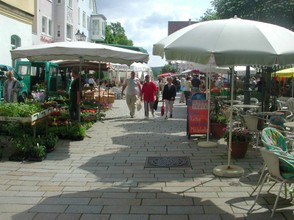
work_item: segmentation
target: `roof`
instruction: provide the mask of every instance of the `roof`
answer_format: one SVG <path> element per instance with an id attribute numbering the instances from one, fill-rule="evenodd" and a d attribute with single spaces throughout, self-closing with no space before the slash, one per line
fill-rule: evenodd
<path id="1" fill-rule="evenodd" d="M 108 45 L 113 46 L 126 49 L 132 50 L 140 52 L 147 54 L 148 54 L 147 50 L 141 47 L 134 46 L 124 45 L 114 44 L 110 44 Z"/>

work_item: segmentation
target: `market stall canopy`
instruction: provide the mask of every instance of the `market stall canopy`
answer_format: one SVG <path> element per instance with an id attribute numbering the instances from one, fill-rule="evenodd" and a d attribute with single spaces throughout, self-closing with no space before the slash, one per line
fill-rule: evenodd
<path id="1" fill-rule="evenodd" d="M 281 70 L 280 70 L 273 73 L 272 72 L 272 77 L 276 76 L 280 77 L 289 78 L 294 77 L 294 68 L 289 68 Z"/>
<path id="2" fill-rule="evenodd" d="M 87 42 L 77 41 L 75 42 L 61 42 L 46 44 L 34 45 L 26 47 L 21 47 L 11 50 L 12 59 L 25 58 L 29 59 L 31 61 L 38 61 L 61 60 L 83 60 L 104 62 L 108 62 L 125 64 L 130 65 L 134 62 L 148 62 L 149 56 L 148 54 L 132 50 L 101 44 L 91 43 Z"/>

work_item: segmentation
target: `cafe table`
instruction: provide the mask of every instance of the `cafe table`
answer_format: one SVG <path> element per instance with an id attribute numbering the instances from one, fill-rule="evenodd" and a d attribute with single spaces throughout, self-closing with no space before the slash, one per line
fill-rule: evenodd
<path id="1" fill-rule="evenodd" d="M 286 122 L 283 124 L 284 126 L 290 128 L 293 132 L 294 128 L 294 122 L 293 121 L 291 122 Z"/>
<path id="2" fill-rule="evenodd" d="M 255 111 L 259 109 L 261 107 L 258 105 L 244 104 L 237 104 L 232 106 L 239 109 L 250 109 L 255 110 Z"/>

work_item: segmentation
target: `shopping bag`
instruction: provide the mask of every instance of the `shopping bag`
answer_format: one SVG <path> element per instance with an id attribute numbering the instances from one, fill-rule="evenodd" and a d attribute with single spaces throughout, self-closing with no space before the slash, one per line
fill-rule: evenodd
<path id="1" fill-rule="evenodd" d="M 158 99 L 156 99 L 153 106 L 153 109 L 156 111 L 158 107 Z"/>
<path id="2" fill-rule="evenodd" d="M 164 101 L 161 103 L 163 103 L 161 107 L 161 116 L 163 116 L 165 111 L 164 106 Z"/>
<path id="3" fill-rule="evenodd" d="M 140 99 L 139 98 L 136 102 L 137 111 L 140 111 L 142 107 L 142 103 Z"/>

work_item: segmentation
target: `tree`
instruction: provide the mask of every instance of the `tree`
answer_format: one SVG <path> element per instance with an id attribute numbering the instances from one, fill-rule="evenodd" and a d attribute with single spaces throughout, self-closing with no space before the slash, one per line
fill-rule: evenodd
<path id="1" fill-rule="evenodd" d="M 217 15 L 216 11 L 215 11 L 211 9 L 207 9 L 207 10 L 204 14 L 204 15 L 200 17 L 200 20 L 203 21 L 214 20 L 219 19 L 218 15 Z"/>
<path id="2" fill-rule="evenodd" d="M 274 24 L 290 29 L 294 30 L 294 0 L 213 0 L 212 4 L 215 10 L 214 16 L 223 19 L 231 18 L 236 15 L 241 18 L 246 19 L 255 20 L 264 22 Z M 208 16 L 204 18 L 210 18 Z M 205 12 L 208 13 L 209 11 Z"/>
<path id="3" fill-rule="evenodd" d="M 119 22 L 115 23 L 111 23 L 110 25 L 106 25 L 105 43 L 110 44 L 115 44 L 124 45 L 133 46 L 133 41 L 128 39 L 125 33 L 125 31 L 124 29 Z"/>
<path id="4" fill-rule="evenodd" d="M 174 72 L 172 73 L 176 72 L 176 70 L 171 64 L 167 64 L 161 69 L 161 73 Z"/>

